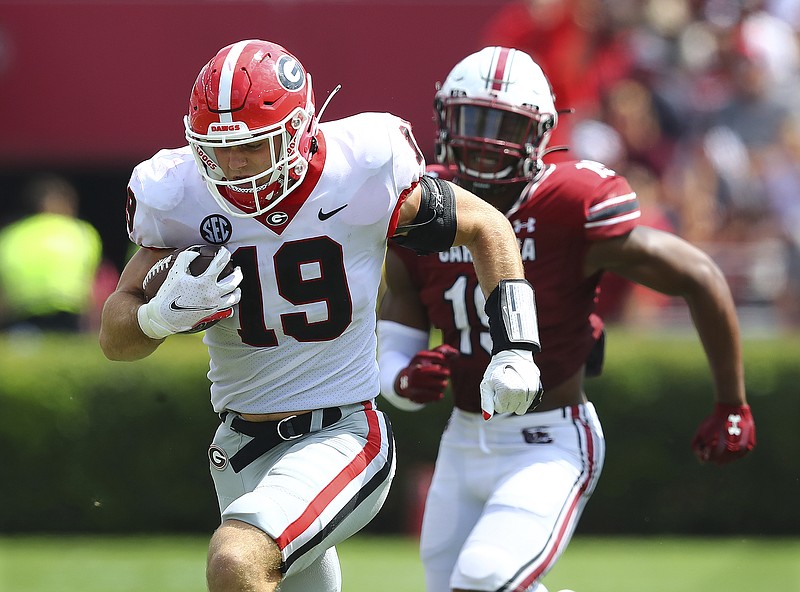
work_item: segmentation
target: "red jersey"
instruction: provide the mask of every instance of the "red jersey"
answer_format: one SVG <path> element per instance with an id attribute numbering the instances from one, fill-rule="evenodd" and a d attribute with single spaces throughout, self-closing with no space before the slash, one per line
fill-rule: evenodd
<path id="1" fill-rule="evenodd" d="M 592 242 L 626 234 L 635 227 L 640 216 L 638 200 L 627 181 L 602 165 L 591 161 L 569 161 L 547 165 L 540 177 L 525 188 L 519 201 L 507 214 L 517 235 L 526 276 L 535 289 L 542 351 L 535 356 L 545 390 L 557 386 L 576 372 L 586 361 L 602 328 L 602 321 L 593 313 L 602 272 L 583 278 L 585 254 Z M 451 364 L 451 381 L 455 405 L 465 411 L 480 412 L 479 384 L 490 358 L 491 342 L 484 307 L 485 299 L 476 277 L 469 251 L 460 246 L 441 253 L 422 256 L 390 242 L 390 247 L 403 260 L 428 314 L 430 323 L 441 330 L 444 342 L 458 349 L 462 355 Z"/>

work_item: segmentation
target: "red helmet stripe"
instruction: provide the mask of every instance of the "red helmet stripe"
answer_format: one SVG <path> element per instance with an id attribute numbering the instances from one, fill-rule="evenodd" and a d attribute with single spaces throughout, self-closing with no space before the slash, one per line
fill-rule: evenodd
<path id="1" fill-rule="evenodd" d="M 508 72 L 510 72 L 510 66 L 508 69 L 510 55 L 512 50 L 508 48 L 498 48 L 500 52 L 496 57 L 496 61 L 493 75 L 489 80 L 491 90 L 499 91 L 502 90 L 502 86 L 506 81 L 504 80 Z"/>

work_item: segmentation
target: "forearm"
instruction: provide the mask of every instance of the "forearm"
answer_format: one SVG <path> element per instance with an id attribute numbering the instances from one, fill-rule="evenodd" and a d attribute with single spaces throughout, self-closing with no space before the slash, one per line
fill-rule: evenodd
<path id="1" fill-rule="evenodd" d="M 475 228 L 473 232 L 466 233 L 458 232 L 456 239 L 456 244 L 462 244 L 468 248 L 472 256 L 476 274 L 485 296 L 489 295 L 502 279 L 524 279 L 524 271 L 521 260 L 519 248 L 516 237 L 510 224 L 504 215 L 489 207 L 480 214 L 484 219 L 490 217 L 492 222 Z"/>
<path id="2" fill-rule="evenodd" d="M 717 402 L 738 405 L 746 404 L 745 388 L 739 325 L 735 307 L 729 289 L 720 271 L 714 269 L 709 271 L 713 276 L 710 289 L 698 290 L 696 294 L 687 295 L 686 299 L 694 323 L 708 360 L 715 386 L 715 397 Z"/>
<path id="3" fill-rule="evenodd" d="M 587 255 L 587 275 L 603 268 L 615 272 L 630 280 L 661 293 L 681 298 L 686 302 L 707 357 L 715 387 L 715 397 L 718 402 L 740 405 L 745 401 L 744 378 L 738 320 L 734 302 L 724 274 L 707 254 L 675 235 L 654 229 L 640 226 L 626 236 L 593 243 Z"/>
<path id="4" fill-rule="evenodd" d="M 104 354 L 108 359 L 118 361 L 132 361 L 141 359 L 153 353 L 164 340 L 152 340 L 144 334 L 139 326 L 137 318 L 137 310 L 143 302 L 140 298 L 125 292 L 117 291 L 109 297 L 103 308 L 99 338 L 101 348 Z"/>

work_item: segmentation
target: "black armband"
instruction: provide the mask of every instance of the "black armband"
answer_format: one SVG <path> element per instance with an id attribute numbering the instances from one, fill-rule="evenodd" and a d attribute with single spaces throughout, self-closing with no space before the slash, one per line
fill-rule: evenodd
<path id="1" fill-rule="evenodd" d="M 488 317 L 490 334 L 493 342 L 492 355 L 504 350 L 513 349 L 529 350 L 535 353 L 541 351 L 534 291 L 530 283 L 523 279 L 513 279 L 511 280 L 501 280 L 499 284 L 491 293 L 488 298 L 484 309 Z"/>
<path id="2" fill-rule="evenodd" d="M 440 179 L 422 175 L 420 179 L 421 195 L 420 206 L 417 215 L 411 224 L 396 228 L 398 233 L 405 233 L 394 236 L 393 240 L 398 244 L 414 250 L 419 254 L 426 254 L 448 250 L 452 246 L 455 239 L 457 226 L 455 195 L 451 186 L 446 182 Z"/>

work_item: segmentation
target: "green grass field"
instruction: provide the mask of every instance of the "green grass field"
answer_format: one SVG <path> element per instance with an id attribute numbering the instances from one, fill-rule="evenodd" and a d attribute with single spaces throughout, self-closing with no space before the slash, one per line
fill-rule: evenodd
<path id="1" fill-rule="evenodd" d="M 560 562 L 544 581 L 551 592 L 566 588 L 581 592 L 800 592 L 800 539 L 750 538 L 699 539 L 695 538 L 608 538 L 576 537 Z M 14 592 L 203 592 L 205 588 L 203 575 L 206 539 L 179 537 L 104 538 L 92 537 L 0 537 L 0 590 Z M 417 556 L 416 541 L 412 539 L 357 536 L 339 547 L 344 579 L 343 592 L 423 592 L 423 574 Z"/>

